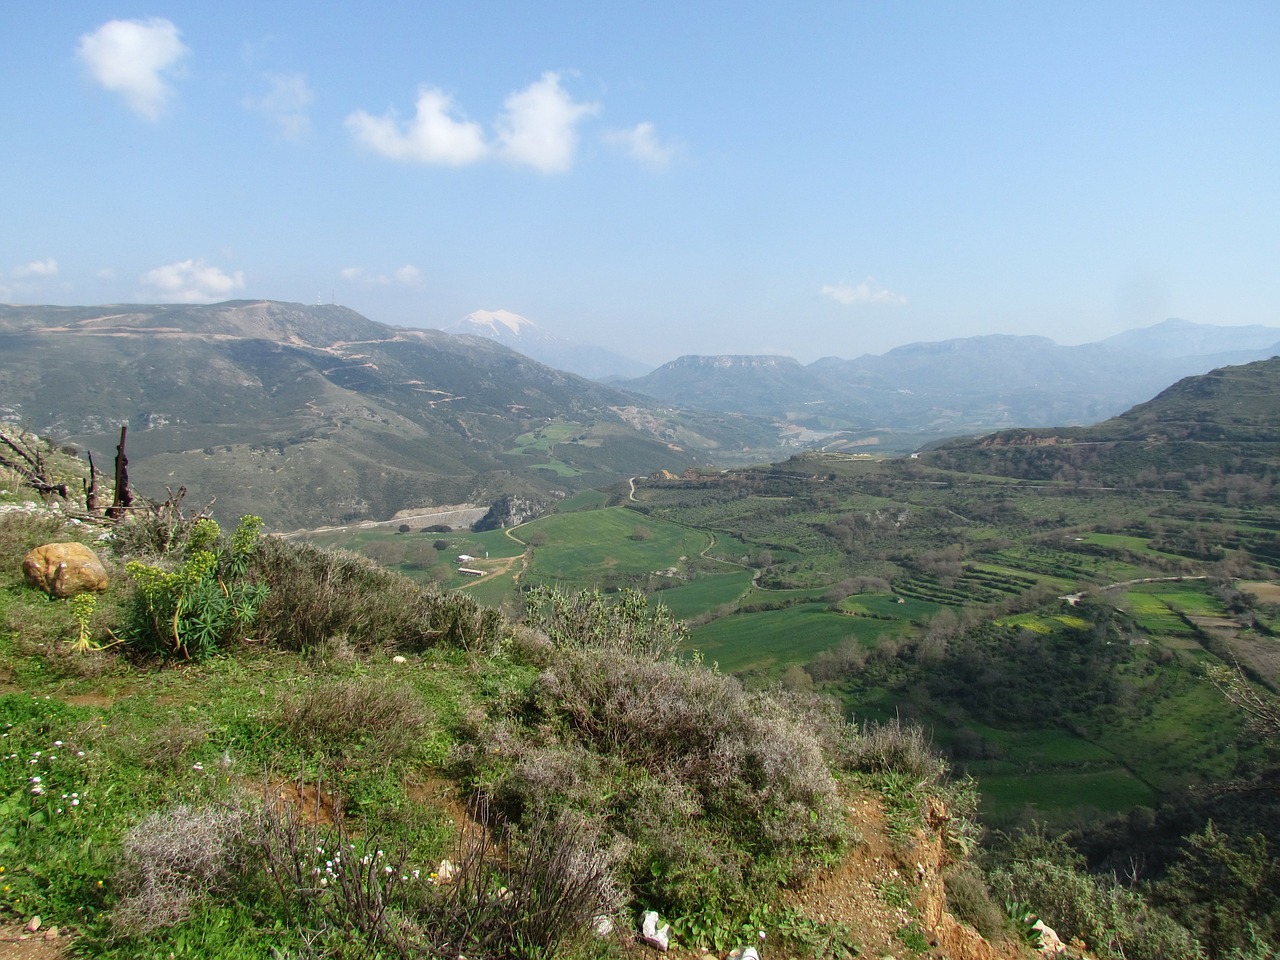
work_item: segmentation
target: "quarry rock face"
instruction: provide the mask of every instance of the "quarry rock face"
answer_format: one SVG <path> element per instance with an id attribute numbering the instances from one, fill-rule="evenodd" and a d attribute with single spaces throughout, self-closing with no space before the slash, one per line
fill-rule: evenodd
<path id="1" fill-rule="evenodd" d="M 105 568 L 93 550 L 78 542 L 47 544 L 34 548 L 23 559 L 23 572 L 28 583 L 55 598 L 62 599 L 86 592 L 98 592 L 107 589 L 108 580 Z"/>

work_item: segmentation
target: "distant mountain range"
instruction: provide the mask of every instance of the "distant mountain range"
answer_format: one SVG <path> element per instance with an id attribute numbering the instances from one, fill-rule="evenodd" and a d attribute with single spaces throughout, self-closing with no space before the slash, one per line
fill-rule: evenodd
<path id="1" fill-rule="evenodd" d="M 261 514 L 275 530 L 389 516 L 407 507 L 492 501 L 507 494 L 546 504 L 568 491 L 614 482 L 627 475 L 745 456 L 743 450 L 775 451 L 779 432 L 769 423 L 739 417 L 670 411 L 606 386 L 544 365 L 486 338 L 388 327 L 340 306 L 310 306 L 269 301 L 234 301 L 215 305 L 0 306 L 0 418 L 56 440 L 92 449 L 99 466 L 108 470 L 121 423 L 127 423 L 131 478 L 142 493 L 163 498 L 166 487 L 186 486 L 197 505 L 217 495 L 219 515 Z"/>
<path id="2" fill-rule="evenodd" d="M 805 365 L 786 357 L 732 356 L 684 356 L 642 377 L 615 384 L 667 404 L 695 409 L 738 412 L 781 420 L 830 449 L 861 448 L 907 451 L 939 437 L 988 432 L 1008 427 L 1095 423 L 1150 397 L 1180 377 L 1280 354 L 1280 328 L 1212 326 L 1173 320 L 1081 346 L 1063 346 L 1040 336 L 993 335 L 905 345 L 878 356 L 867 355 L 851 360 L 829 357 Z"/>
<path id="3" fill-rule="evenodd" d="M 649 371 L 650 366 L 601 347 L 579 344 L 543 331 L 532 321 L 506 310 L 489 311 L 479 310 L 467 315 L 457 323 L 444 329 L 448 333 L 486 337 L 550 366 L 596 380 L 607 381 L 638 377 Z"/>
<path id="4" fill-rule="evenodd" d="M 132 478 L 143 493 L 162 497 L 165 487 L 187 486 L 195 503 L 217 495 L 219 514 L 259 513 L 278 529 L 390 516 L 404 508 L 517 498 L 545 506 L 574 489 L 606 485 L 631 475 L 771 458 L 807 447 L 906 453 L 948 436 L 1100 422 L 1150 398 L 1181 377 L 1280 353 L 1280 329 L 1216 327 L 1174 320 L 1084 346 L 1063 347 L 1042 336 L 985 336 L 903 346 L 877 357 L 826 358 L 807 365 L 776 356 L 684 356 L 618 387 L 559 370 L 503 345 L 512 340 L 545 356 L 558 342 L 512 312 L 479 310 L 453 329 L 479 331 L 482 335 L 389 327 L 344 308 L 261 301 L 233 301 L 214 305 L 0 306 L 0 419 L 91 450 L 106 469 L 122 423 L 128 423 Z"/>

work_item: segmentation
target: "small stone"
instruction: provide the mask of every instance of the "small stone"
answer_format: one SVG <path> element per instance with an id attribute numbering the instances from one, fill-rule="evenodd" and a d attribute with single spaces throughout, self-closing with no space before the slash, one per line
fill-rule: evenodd
<path id="1" fill-rule="evenodd" d="M 56 926 L 52 926 L 45 931 L 44 936 L 44 940 L 57 940 L 59 937 L 59 928 Z"/>
<path id="2" fill-rule="evenodd" d="M 40 916 L 36 915 L 31 918 L 24 928 L 27 933 L 36 933 L 41 927 L 42 921 Z"/>
<path id="3" fill-rule="evenodd" d="M 407 659 L 401 655 L 397 655 L 392 658 L 392 662 L 398 664 L 403 664 L 407 663 Z"/>

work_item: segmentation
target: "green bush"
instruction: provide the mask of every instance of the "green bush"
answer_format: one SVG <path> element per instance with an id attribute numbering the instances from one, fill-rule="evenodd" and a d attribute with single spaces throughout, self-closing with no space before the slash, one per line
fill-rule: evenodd
<path id="1" fill-rule="evenodd" d="M 497 611 L 479 606 L 471 598 L 433 586 L 423 586 L 364 557 L 345 551 L 324 549 L 271 537 L 263 539 L 254 558 L 254 572 L 272 589 L 259 612 L 258 628 L 272 643 L 292 650 L 314 650 L 338 641 L 363 654 L 376 650 L 414 652 L 441 645 L 487 653 L 499 649 L 506 635 L 506 623 Z"/>
<path id="2" fill-rule="evenodd" d="M 138 588 L 131 621 L 125 634 L 133 645 L 145 651 L 185 659 L 202 659 L 246 635 L 268 591 L 267 586 L 249 577 L 249 566 L 263 522 L 260 517 L 244 516 L 228 542 L 222 542 L 217 522 L 206 518 L 197 522 L 186 544 L 182 561 L 172 570 L 133 559 L 125 566 Z"/>
<path id="3" fill-rule="evenodd" d="M 644 594 L 632 589 L 622 589 L 614 599 L 608 599 L 598 591 L 567 592 L 539 585 L 525 594 L 525 624 L 545 633 L 554 645 L 565 648 L 604 649 L 655 659 L 665 659 L 675 655 L 688 636 L 683 623 L 675 619 L 663 603 L 651 609 Z"/>
<path id="4" fill-rule="evenodd" d="M 661 658 L 674 647 L 661 633 L 662 613 L 653 615 L 638 603 L 608 604 L 596 594 L 578 598 L 551 598 L 556 605 L 549 619 L 543 603 L 532 622 L 555 627 L 551 638 L 524 632 L 518 652 L 541 669 L 527 696 L 502 715 L 474 719 L 464 731 L 457 756 L 464 773 L 492 797 L 508 820 L 527 823 L 558 809 L 572 809 L 602 824 L 628 851 L 624 877 L 635 903 L 660 911 L 687 942 L 722 947 L 754 909 L 773 899 L 781 882 L 800 876 L 842 844 L 842 810 L 820 736 L 781 700 L 701 666 Z"/>
<path id="5" fill-rule="evenodd" d="M 1014 838 L 1001 865 L 993 870 L 990 877 L 993 892 L 1006 901 L 1025 903 L 1065 941 L 1079 937 L 1090 950 L 1102 956 L 1126 960 L 1201 960 L 1202 949 L 1190 931 L 1149 904 L 1139 892 L 1121 886 L 1114 877 L 1095 877 L 1086 872 L 1083 859 L 1065 843 L 1038 830 Z"/>

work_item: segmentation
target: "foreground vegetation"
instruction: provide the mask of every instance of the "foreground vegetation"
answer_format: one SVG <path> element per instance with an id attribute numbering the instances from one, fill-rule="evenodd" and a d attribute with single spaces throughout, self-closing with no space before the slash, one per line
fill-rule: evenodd
<path id="1" fill-rule="evenodd" d="M 82 955 L 486 957 L 614 954 L 626 949 L 642 910 L 658 910 L 680 944 L 724 950 L 766 928 L 780 954 L 849 955 L 857 936 L 783 900 L 784 888 L 843 858 L 858 841 L 843 812 L 850 790 L 893 788 L 901 835 L 924 823 L 921 805 L 932 795 L 955 812 L 948 836 L 970 837 L 964 783 L 952 784 L 917 736 L 855 729 L 820 703 L 756 692 L 696 662 L 676 659 L 681 627 L 634 595 L 622 603 L 550 590 L 531 598 L 526 623 L 514 623 L 456 593 L 420 586 L 356 555 L 256 537 L 251 519 L 225 538 L 206 520 L 160 532 L 139 519 L 103 529 L 22 510 L 0 513 L 0 656 L 3 739 L 2 901 L 10 916 L 75 931 L 74 950 Z M 18 562 L 30 546 L 77 537 L 94 542 L 111 567 L 112 586 L 90 603 L 52 600 L 23 584 Z M 605 917 L 623 934 L 597 936 Z"/>

